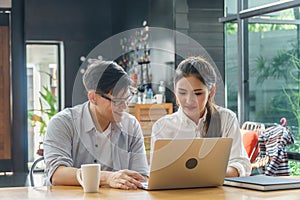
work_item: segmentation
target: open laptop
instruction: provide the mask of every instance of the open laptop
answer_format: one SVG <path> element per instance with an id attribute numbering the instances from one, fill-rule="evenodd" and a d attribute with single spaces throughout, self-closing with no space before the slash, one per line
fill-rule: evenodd
<path id="1" fill-rule="evenodd" d="M 148 183 L 143 183 L 143 188 L 147 190 L 173 189 L 184 188 L 207 187 L 214 187 L 223 185 L 229 158 L 232 142 L 232 138 L 201 138 L 197 139 L 160 139 L 155 142 L 154 146 L 154 150 L 150 167 L 150 174 Z"/>

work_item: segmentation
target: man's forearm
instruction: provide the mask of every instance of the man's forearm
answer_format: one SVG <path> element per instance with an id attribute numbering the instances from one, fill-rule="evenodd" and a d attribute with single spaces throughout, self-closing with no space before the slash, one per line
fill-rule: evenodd
<path id="1" fill-rule="evenodd" d="M 54 185 L 79 185 L 79 182 L 77 181 L 76 174 L 78 168 L 77 168 L 61 166 L 57 168 L 53 175 L 51 179 L 51 183 Z M 110 176 L 112 172 L 106 171 L 101 171 L 101 176 L 100 185 L 109 185 L 108 178 Z"/>
<path id="2" fill-rule="evenodd" d="M 54 185 L 79 185 L 79 183 L 77 180 L 76 176 L 77 168 L 63 166 L 59 166 L 53 174 L 51 178 L 51 183 Z"/>

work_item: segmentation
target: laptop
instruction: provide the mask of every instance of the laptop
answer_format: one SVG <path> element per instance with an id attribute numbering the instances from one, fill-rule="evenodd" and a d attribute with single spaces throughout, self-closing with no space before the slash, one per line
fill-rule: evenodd
<path id="1" fill-rule="evenodd" d="M 176 189 L 183 188 L 214 187 L 223 185 L 229 158 L 232 142 L 232 138 L 200 138 L 198 139 L 162 139 L 156 140 L 150 166 L 150 175 L 147 183 L 142 183 L 144 189 L 149 190 Z"/>

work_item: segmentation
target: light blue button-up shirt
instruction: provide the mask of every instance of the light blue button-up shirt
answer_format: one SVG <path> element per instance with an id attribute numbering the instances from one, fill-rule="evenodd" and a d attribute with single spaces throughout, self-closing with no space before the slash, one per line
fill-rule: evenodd
<path id="1" fill-rule="evenodd" d="M 143 175 L 149 176 L 149 170 L 147 162 L 143 136 L 139 122 L 131 115 L 127 113 L 124 113 L 122 121 L 117 123 L 110 123 L 111 132 L 105 134 L 107 138 L 99 137 L 100 132 L 97 131 L 88 108 L 88 102 L 71 108 L 65 109 L 57 114 L 49 121 L 46 135 L 44 141 L 44 154 L 46 167 L 45 171 L 49 182 L 54 172 L 59 166 L 63 166 L 80 168 L 81 164 L 94 163 L 100 163 L 102 171 L 116 171 L 124 169 L 128 169 L 136 171 Z M 105 138 L 105 141 L 100 141 Z"/>

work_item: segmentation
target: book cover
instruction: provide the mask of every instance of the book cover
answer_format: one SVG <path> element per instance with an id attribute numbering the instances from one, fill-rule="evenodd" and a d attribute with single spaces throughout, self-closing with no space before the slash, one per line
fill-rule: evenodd
<path id="1" fill-rule="evenodd" d="M 295 189 L 300 188 L 300 179 L 296 179 L 283 177 L 278 177 L 261 175 L 257 175 L 255 176 L 235 177 L 229 178 L 225 178 L 224 181 L 224 185 L 244 188 L 258 190 L 265 191 L 278 190 L 291 189 Z"/>

